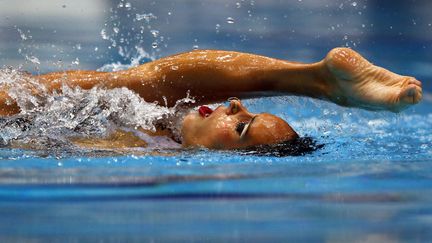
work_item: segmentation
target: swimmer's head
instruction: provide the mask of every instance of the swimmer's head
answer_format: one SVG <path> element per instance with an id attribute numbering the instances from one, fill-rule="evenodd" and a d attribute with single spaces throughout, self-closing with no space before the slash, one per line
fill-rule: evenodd
<path id="1" fill-rule="evenodd" d="M 279 117 L 266 113 L 254 114 L 249 112 L 238 99 L 231 99 L 228 107 L 224 106 L 220 106 L 213 111 L 209 108 L 203 106 L 196 112 L 192 112 L 185 117 L 182 128 L 183 146 L 188 147 L 204 147 L 212 149 L 238 149 L 267 144 L 277 144 L 282 142 L 294 140 L 298 138 L 297 133 L 291 128 L 289 124 Z"/>

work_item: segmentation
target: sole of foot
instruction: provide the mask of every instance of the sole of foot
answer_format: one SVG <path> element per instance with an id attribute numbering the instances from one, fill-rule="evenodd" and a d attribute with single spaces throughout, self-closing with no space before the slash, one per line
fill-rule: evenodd
<path id="1" fill-rule="evenodd" d="M 347 48 L 335 48 L 328 53 L 323 63 L 323 67 L 327 77 L 327 80 L 331 86 L 333 91 L 329 98 L 333 101 L 344 106 L 358 107 L 373 110 L 389 110 L 394 112 L 398 112 L 406 108 L 419 102 L 422 98 L 422 93 L 421 82 L 412 77 L 399 75 L 383 68 L 373 65 L 358 53 L 351 49 Z"/>

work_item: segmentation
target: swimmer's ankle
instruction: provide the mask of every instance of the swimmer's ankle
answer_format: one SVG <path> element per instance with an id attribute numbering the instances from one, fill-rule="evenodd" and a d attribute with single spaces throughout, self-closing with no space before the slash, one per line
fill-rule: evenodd
<path id="1" fill-rule="evenodd" d="M 325 60 L 325 59 L 311 65 L 315 66 L 314 67 L 315 78 L 316 82 L 319 86 L 320 90 L 319 94 L 322 96 L 318 97 L 316 98 L 318 98 L 332 101 L 334 96 L 339 94 L 339 93 L 333 82 L 333 77 L 334 75 L 328 70 Z"/>

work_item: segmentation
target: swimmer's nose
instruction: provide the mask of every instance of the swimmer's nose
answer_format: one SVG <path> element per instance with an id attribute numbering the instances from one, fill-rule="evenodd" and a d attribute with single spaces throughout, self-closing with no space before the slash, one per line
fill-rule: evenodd
<path id="1" fill-rule="evenodd" d="M 240 101 L 238 100 L 231 100 L 229 101 L 230 103 L 226 112 L 227 115 L 232 115 L 236 114 L 241 111 L 242 106 L 241 105 Z"/>
<path id="2" fill-rule="evenodd" d="M 253 114 L 248 112 L 247 108 L 243 106 L 243 104 L 237 99 L 232 99 L 234 100 L 230 100 L 230 103 L 228 108 L 226 112 L 227 115 L 234 115 L 240 112 L 244 112 L 251 116 L 255 115 Z"/>

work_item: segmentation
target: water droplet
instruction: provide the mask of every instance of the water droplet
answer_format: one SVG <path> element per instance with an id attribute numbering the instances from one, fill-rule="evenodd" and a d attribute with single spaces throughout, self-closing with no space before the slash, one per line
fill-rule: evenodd
<path id="1" fill-rule="evenodd" d="M 130 2 L 126 2 L 124 6 L 126 8 L 130 9 L 132 6 Z"/>
<path id="2" fill-rule="evenodd" d="M 19 33 L 22 40 L 27 40 L 28 38 L 21 29 L 17 29 L 17 30 Z"/>
<path id="3" fill-rule="evenodd" d="M 32 63 L 36 64 L 40 64 L 40 60 L 36 57 L 34 56 L 26 56 L 26 60 L 30 61 Z"/>
<path id="4" fill-rule="evenodd" d="M 241 7 L 241 3 L 239 2 L 237 2 L 236 5 L 237 8 L 240 8 Z"/>
<path id="5" fill-rule="evenodd" d="M 102 39 L 106 40 L 110 39 L 109 38 L 105 29 L 102 29 L 100 33 L 102 38 Z"/>
<path id="6" fill-rule="evenodd" d="M 230 17 L 229 16 L 226 20 L 228 24 L 233 24 L 235 22 L 234 18 Z"/>
<path id="7" fill-rule="evenodd" d="M 196 50 L 200 47 L 198 45 L 193 45 L 193 50 Z"/>
<path id="8" fill-rule="evenodd" d="M 172 12 L 168 12 L 169 17 L 171 14 L 172 16 Z"/>
<path id="9" fill-rule="evenodd" d="M 354 7 L 358 6 L 357 5 L 357 2 L 352 2 L 351 6 L 352 5 Z"/>
<path id="10" fill-rule="evenodd" d="M 362 24 L 362 28 L 365 28 L 367 26 L 364 24 Z"/>
<path id="11" fill-rule="evenodd" d="M 96 47 L 95 46 L 94 51 L 98 51 L 98 47 Z"/>
<path id="12" fill-rule="evenodd" d="M 220 25 L 221 24 L 216 24 L 215 29 L 216 29 L 216 33 L 219 33 Z"/>
<path id="13" fill-rule="evenodd" d="M 113 30 L 116 34 L 119 33 L 119 28 L 118 27 L 114 27 Z"/>
<path id="14" fill-rule="evenodd" d="M 154 49 L 158 47 L 158 43 L 157 42 L 153 42 L 152 44 L 152 48 L 154 48 Z"/>
<path id="15" fill-rule="evenodd" d="M 59 167 L 63 166 L 63 163 L 62 162 L 58 162 L 57 164 Z"/>
<path id="16" fill-rule="evenodd" d="M 71 63 L 74 65 L 79 65 L 80 63 L 79 58 L 77 58 Z"/>
<path id="17" fill-rule="evenodd" d="M 81 44 L 77 44 L 75 45 L 76 49 L 81 50 Z"/>
<path id="18" fill-rule="evenodd" d="M 150 30 L 151 33 L 154 38 L 158 37 L 159 33 L 159 31 L 157 30 Z"/>
<path id="19" fill-rule="evenodd" d="M 138 20 L 139 21 L 144 19 L 148 24 L 150 22 L 150 20 L 155 19 L 157 19 L 157 17 L 151 13 L 147 13 L 149 14 L 136 14 L 136 20 Z"/>
<path id="20" fill-rule="evenodd" d="M 344 35 L 343 40 L 347 40 L 348 38 L 348 36 L 346 35 Z"/>
<path id="21" fill-rule="evenodd" d="M 174 70 L 178 70 L 178 66 L 174 65 L 170 67 L 172 68 L 170 69 Z"/>

